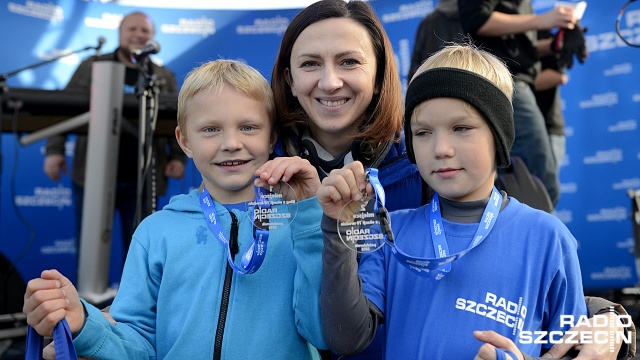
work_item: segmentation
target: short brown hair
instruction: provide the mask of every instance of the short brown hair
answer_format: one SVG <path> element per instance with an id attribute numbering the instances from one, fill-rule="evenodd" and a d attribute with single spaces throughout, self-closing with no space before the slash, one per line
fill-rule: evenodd
<path id="1" fill-rule="evenodd" d="M 372 155 L 377 154 L 386 142 L 393 140 L 402 131 L 403 117 L 403 106 L 402 89 L 391 43 L 380 21 L 370 6 L 365 2 L 359 0 L 347 2 L 343 0 L 321 0 L 309 6 L 301 11 L 294 17 L 284 33 L 279 51 L 272 71 L 271 84 L 274 95 L 278 120 L 283 129 L 290 128 L 297 124 L 307 124 L 308 116 L 292 93 L 285 74 L 286 70 L 291 67 L 290 60 L 293 46 L 302 31 L 311 25 L 322 20 L 334 18 L 345 18 L 354 20 L 366 29 L 372 41 L 377 63 L 375 85 L 379 91 L 374 95 L 370 105 L 365 112 L 362 132 L 356 135 L 371 148 Z"/>

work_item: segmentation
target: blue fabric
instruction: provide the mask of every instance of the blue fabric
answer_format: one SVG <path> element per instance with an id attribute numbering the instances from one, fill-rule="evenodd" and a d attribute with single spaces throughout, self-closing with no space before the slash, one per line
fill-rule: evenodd
<path id="1" fill-rule="evenodd" d="M 554 216 L 527 206 L 510 197 L 509 204 L 501 211 L 492 232 L 484 242 L 462 258 L 452 263 L 451 272 L 442 280 L 436 282 L 417 276 L 395 260 L 389 247 L 362 256 L 359 269 L 365 295 L 384 313 L 387 341 L 385 350 L 386 358 L 410 359 L 471 359 L 482 344 L 473 337 L 473 330 L 493 330 L 513 340 L 523 352 L 536 356 L 542 352 L 540 344 L 523 344 L 518 341 L 520 331 L 566 331 L 568 326 L 560 327 L 561 315 L 585 315 L 586 311 L 577 252 L 577 242 L 566 227 Z M 424 206 L 418 209 L 393 212 L 391 216 L 397 245 L 406 252 L 418 256 L 435 256 L 428 228 L 428 209 Z M 478 225 L 453 223 L 445 220 L 443 224 L 451 252 L 455 253 L 467 247 Z"/>
<path id="2" fill-rule="evenodd" d="M 189 194 L 175 196 L 164 209 L 149 216 L 136 229 L 124 270 L 120 288 L 109 313 L 118 322 L 117 326 L 110 324 L 95 307 L 85 304 L 89 315 L 83 329 L 74 340 L 78 353 L 92 358 L 111 359 L 212 359 L 213 349 L 227 263 L 226 252 L 209 229 L 198 201 L 198 189 Z M 298 212 L 291 226 L 271 231 L 267 256 L 259 271 L 250 275 L 233 275 L 222 349 L 222 359 L 268 358 L 273 359 L 318 359 L 318 352 L 309 346 L 308 342 L 320 348 L 326 347 L 322 337 L 319 307 L 322 237 L 319 221 L 322 213 L 316 198 L 311 198 L 297 203 Z M 252 228 L 249 214 L 232 209 L 239 221 L 239 247 L 242 254 L 252 238 Z M 229 236 L 231 217 L 223 205 L 216 203 L 220 222 Z"/>
<path id="3" fill-rule="evenodd" d="M 27 331 L 25 360 L 38 360 L 42 359 L 42 353 L 44 345 L 44 340 L 43 336 L 39 335 L 30 325 Z"/>
<path id="4" fill-rule="evenodd" d="M 76 352 L 72 340 L 72 335 L 67 321 L 63 318 L 54 328 L 53 334 L 54 347 L 57 360 L 76 360 L 77 358 Z M 29 325 L 27 334 L 25 360 L 39 360 L 43 359 L 42 353 L 44 344 L 44 338 L 40 335 Z"/>
<path id="5" fill-rule="evenodd" d="M 522 81 L 515 81 L 516 90 L 513 98 L 514 116 L 516 135 L 514 143 L 510 154 L 522 158 L 530 172 L 541 180 L 545 186 L 554 205 L 558 202 L 560 196 L 558 172 L 549 136 L 546 129 L 545 121 L 538 107 L 534 94 L 529 85 Z"/>

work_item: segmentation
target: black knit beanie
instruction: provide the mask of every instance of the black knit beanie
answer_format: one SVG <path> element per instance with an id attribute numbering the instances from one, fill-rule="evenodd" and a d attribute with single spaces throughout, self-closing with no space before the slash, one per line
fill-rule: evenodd
<path id="1" fill-rule="evenodd" d="M 461 69 L 440 67 L 428 70 L 414 78 L 409 85 L 406 95 L 405 104 L 404 125 L 407 153 L 411 162 L 415 163 L 415 156 L 412 143 L 411 118 L 415 107 L 429 99 L 446 97 L 460 99 L 472 105 L 479 111 L 490 126 L 496 142 L 497 162 L 497 167 L 507 167 L 510 163 L 510 151 L 514 141 L 515 133 L 512 103 L 503 92 L 487 79 L 475 73 Z"/>

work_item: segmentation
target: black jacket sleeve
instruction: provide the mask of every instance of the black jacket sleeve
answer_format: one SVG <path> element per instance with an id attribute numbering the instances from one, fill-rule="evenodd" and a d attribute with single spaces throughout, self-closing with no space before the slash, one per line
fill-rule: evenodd
<path id="1" fill-rule="evenodd" d="M 324 242 L 323 253 L 323 263 L 321 287 L 321 315 L 323 335 L 327 344 L 331 351 L 339 355 L 350 355 L 358 353 L 365 349 L 374 338 L 378 325 L 384 321 L 384 317 L 381 311 L 372 303 L 368 300 L 362 291 L 362 282 L 357 273 L 358 268 L 356 253 L 348 249 L 341 241 L 337 232 L 337 221 L 324 215 L 321 224 Z"/>
<path id="2" fill-rule="evenodd" d="M 470 34 L 471 36 L 475 36 L 479 28 L 483 26 L 501 2 L 497 0 L 459 0 L 458 3 L 460 20 L 463 31 Z"/>

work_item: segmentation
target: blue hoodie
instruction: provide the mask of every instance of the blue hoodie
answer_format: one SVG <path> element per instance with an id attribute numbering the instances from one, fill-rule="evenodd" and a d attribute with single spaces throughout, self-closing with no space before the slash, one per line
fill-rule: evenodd
<path id="1" fill-rule="evenodd" d="M 213 236 L 200 206 L 198 189 L 189 194 L 174 196 L 168 205 L 145 219 L 135 231 L 124 269 L 119 290 L 110 311 L 118 325 L 111 325 L 94 306 L 84 302 L 88 316 L 84 326 L 73 341 L 78 354 L 101 359 L 213 359 L 215 342 L 222 359 L 268 358 L 273 359 L 318 359 L 318 352 L 313 347 L 326 348 L 321 332 L 319 301 L 322 261 L 322 233 L 320 227 L 321 209 L 315 197 L 297 203 L 297 214 L 292 224 L 270 232 L 266 258 L 255 274 L 241 275 L 228 271 L 226 248 Z M 234 257 L 238 261 L 253 237 L 250 217 L 241 211 L 232 210 L 239 220 L 239 254 Z M 218 216 L 226 235 L 230 238 L 231 216 L 225 206 L 215 203 Z M 223 295 L 228 293 L 228 306 L 223 306 Z"/>

